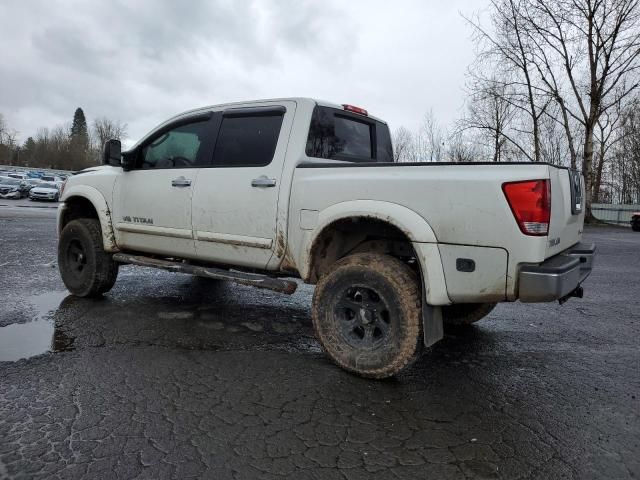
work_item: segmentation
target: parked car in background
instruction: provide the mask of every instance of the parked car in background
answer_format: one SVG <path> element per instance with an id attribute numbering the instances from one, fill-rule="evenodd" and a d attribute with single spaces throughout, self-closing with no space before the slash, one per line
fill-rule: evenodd
<path id="1" fill-rule="evenodd" d="M 29 195 L 30 200 L 41 200 L 58 201 L 60 192 L 59 187 L 56 183 L 50 182 L 43 182 L 38 185 L 34 187 L 30 190 Z"/>
<path id="2" fill-rule="evenodd" d="M 8 176 L 9 177 L 20 180 L 26 180 L 28 179 L 28 175 L 26 173 L 18 172 L 11 172 L 13 173 L 9 173 Z"/>
<path id="3" fill-rule="evenodd" d="M 65 180 L 61 177 L 56 175 L 42 175 L 40 178 L 41 181 L 54 183 L 59 184 L 60 184 Z"/>
<path id="4" fill-rule="evenodd" d="M 34 177 L 27 179 L 25 182 L 31 186 L 31 188 L 32 188 L 42 183 L 42 182 L 43 181 L 38 178 L 32 178 Z"/>
<path id="5" fill-rule="evenodd" d="M 25 197 L 27 193 L 24 188 L 26 184 L 22 181 L 18 179 L 6 176 L 7 177 L 0 177 L 0 198 L 7 199 L 19 199 Z"/>
<path id="6" fill-rule="evenodd" d="M 633 231 L 640 232 L 640 212 L 633 212 L 632 214 L 630 223 Z"/>
<path id="7" fill-rule="evenodd" d="M 33 180 L 31 179 L 20 180 L 20 190 L 22 193 L 23 197 L 27 197 L 30 191 L 34 186 L 34 185 L 30 183 L 30 180 Z"/>

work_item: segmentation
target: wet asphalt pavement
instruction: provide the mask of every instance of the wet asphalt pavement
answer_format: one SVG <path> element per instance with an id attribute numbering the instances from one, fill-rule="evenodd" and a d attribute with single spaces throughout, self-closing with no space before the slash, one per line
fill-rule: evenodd
<path id="1" fill-rule="evenodd" d="M 325 358 L 312 334 L 309 306 L 312 290 L 306 285 L 290 296 L 141 268 L 123 267 L 115 288 L 101 301 L 67 297 L 55 266 L 54 209 L 0 208 L 0 478 L 284 478 L 307 479 L 517 478 L 640 478 L 640 234 L 617 228 L 588 229 L 586 239 L 599 243 L 596 269 L 585 285 L 585 298 L 558 305 L 501 304 L 487 319 L 466 331 L 449 331 L 444 339 L 401 376 L 384 382 L 360 379 L 338 369 Z"/>

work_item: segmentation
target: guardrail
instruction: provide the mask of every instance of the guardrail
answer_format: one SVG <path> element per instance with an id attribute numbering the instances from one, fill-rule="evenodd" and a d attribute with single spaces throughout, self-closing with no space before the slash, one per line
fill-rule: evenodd
<path id="1" fill-rule="evenodd" d="M 640 204 L 622 204 L 618 205 L 606 204 L 592 204 L 591 209 L 595 218 L 604 222 L 609 223 L 629 226 L 632 212 L 640 212 Z"/>

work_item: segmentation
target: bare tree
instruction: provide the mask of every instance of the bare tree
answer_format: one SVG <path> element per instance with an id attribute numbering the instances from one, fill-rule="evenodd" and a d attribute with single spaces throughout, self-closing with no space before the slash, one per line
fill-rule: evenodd
<path id="1" fill-rule="evenodd" d="M 473 92 L 477 93 L 488 89 L 501 95 L 501 100 L 510 105 L 514 110 L 514 116 L 521 115 L 523 125 L 519 133 L 531 135 L 532 153 L 525 152 L 524 142 L 519 142 L 513 137 L 511 141 L 525 156 L 533 161 L 540 161 L 542 156 L 540 126 L 544 113 L 551 99 L 536 86 L 536 69 L 533 63 L 532 45 L 522 18 L 521 11 L 526 0 L 491 0 L 490 29 L 484 28 L 478 20 L 467 19 L 474 29 L 475 38 L 481 50 L 469 73 L 474 85 Z M 486 70 L 490 72 L 489 76 L 485 75 Z"/>
<path id="2" fill-rule="evenodd" d="M 392 139 L 394 146 L 394 160 L 398 162 L 439 162 L 443 159 L 446 135 L 446 131 L 440 124 L 435 117 L 431 109 L 424 115 L 422 123 L 416 132 L 412 132 L 404 127 L 399 127 L 393 134 Z"/>
<path id="3" fill-rule="evenodd" d="M 604 192 L 613 201 L 620 203 L 640 203 L 640 98 L 637 97 L 626 106 L 622 111 L 617 130 L 615 143 L 608 171 L 609 175 L 609 180 L 606 184 L 608 191 Z M 603 178 L 601 186 L 606 185 Z"/>
<path id="4" fill-rule="evenodd" d="M 0 113 L 0 142 L 2 142 L 4 138 L 5 133 L 7 130 L 7 125 L 5 120 L 3 114 Z"/>
<path id="5" fill-rule="evenodd" d="M 546 114 L 541 117 L 538 125 L 539 131 L 539 160 L 545 162 L 561 166 L 565 166 L 571 164 L 571 156 L 566 134 L 564 127 L 558 120 L 560 117 L 560 108 L 555 104 L 547 106 Z"/>
<path id="6" fill-rule="evenodd" d="M 413 134 L 405 127 L 401 126 L 395 130 L 392 136 L 394 158 L 394 162 L 407 162 L 412 157 L 413 141 Z"/>
<path id="7" fill-rule="evenodd" d="M 527 149 L 518 142 L 511 133 L 515 110 L 511 102 L 507 100 L 506 85 L 496 81 L 476 81 L 473 86 L 467 109 L 467 115 L 458 122 L 458 131 L 474 130 L 478 132 L 486 145 L 491 151 L 491 159 L 496 162 L 503 161 L 507 142 L 509 142 L 529 160 L 533 160 Z"/>
<path id="8" fill-rule="evenodd" d="M 564 129 L 571 167 L 577 167 L 580 157 L 587 190 L 587 218 L 591 219 L 590 204 L 596 193 L 594 187 L 598 177 L 594 169 L 594 145 L 600 119 L 618 103 L 634 92 L 639 86 L 638 71 L 640 67 L 640 0 L 492 0 L 491 5 L 493 30 L 485 30 L 476 22 L 472 22 L 479 37 L 484 43 L 484 49 L 479 57 L 480 61 L 489 59 L 495 70 L 502 73 L 503 83 L 513 87 L 516 94 L 506 99 L 518 99 L 517 92 L 522 91 L 528 102 L 511 102 L 515 105 L 528 103 L 527 112 L 533 127 L 533 159 L 541 159 L 543 139 L 540 134 L 541 122 L 545 117 L 558 123 Z M 500 61 L 516 75 L 512 80 L 505 76 Z M 556 108 L 548 109 L 551 100 Z M 613 140 L 605 135 L 603 141 Z"/>
<path id="9" fill-rule="evenodd" d="M 447 160 L 453 162 L 472 162 L 477 161 L 481 156 L 477 148 L 476 142 L 466 137 L 463 132 L 454 132 L 449 138 L 447 144 Z"/>
<path id="10" fill-rule="evenodd" d="M 111 120 L 105 117 L 99 117 L 93 121 L 93 134 L 100 149 L 108 139 L 124 140 L 127 136 L 127 124 Z"/>
<path id="11" fill-rule="evenodd" d="M 594 134 L 595 142 L 597 149 L 595 153 L 594 164 L 592 171 L 593 196 L 592 202 L 601 202 L 601 190 L 604 168 L 606 163 L 612 160 L 611 154 L 616 144 L 624 139 L 625 130 L 619 127 L 624 118 L 623 106 L 619 103 L 614 107 L 606 110 L 598 120 L 596 130 Z"/>
<path id="12" fill-rule="evenodd" d="M 17 132 L 9 127 L 2 114 L 0 114 L 0 164 L 12 164 L 14 155 L 18 148 L 17 137 Z"/>
<path id="13" fill-rule="evenodd" d="M 638 88 L 637 71 L 640 67 L 640 9 L 638 0 L 530 0 L 521 13 L 533 45 L 534 62 L 542 83 L 542 88 L 555 99 L 561 108 L 565 129 L 569 129 L 570 118 L 582 126 L 582 169 L 585 179 L 587 194 L 587 214 L 590 219 L 590 204 L 594 196 L 593 160 L 594 156 L 594 134 L 601 116 Z"/>
<path id="14" fill-rule="evenodd" d="M 422 161 L 436 162 L 441 160 L 445 134 L 443 129 L 436 119 L 432 109 L 431 109 L 424 115 L 423 122 L 419 137 L 422 141 L 422 151 L 421 153 Z"/>
<path id="15" fill-rule="evenodd" d="M 99 117 L 92 122 L 92 127 L 89 133 L 90 135 L 90 151 L 89 155 L 93 163 L 99 164 L 101 161 L 101 153 L 104 145 L 108 140 L 113 139 L 122 140 L 127 138 L 127 124 L 112 120 L 104 117 Z"/>

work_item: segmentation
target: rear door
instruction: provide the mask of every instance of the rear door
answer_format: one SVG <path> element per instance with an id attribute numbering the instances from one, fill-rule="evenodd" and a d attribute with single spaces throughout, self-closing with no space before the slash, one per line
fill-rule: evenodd
<path id="1" fill-rule="evenodd" d="M 192 205 L 193 228 L 198 259 L 257 268 L 266 268 L 276 246 L 278 234 L 276 224 L 278 199 L 281 189 L 281 178 L 288 139 L 295 111 L 295 102 L 283 101 L 276 104 L 267 104 L 257 107 L 228 109 L 219 113 L 220 125 L 211 165 L 201 170 L 194 191 Z"/>
<path id="2" fill-rule="evenodd" d="M 191 214 L 192 192 L 201 166 L 210 160 L 215 131 L 211 113 L 181 120 L 158 131 L 133 152 L 137 162 L 133 169 L 118 176 L 114 190 L 112 220 L 114 224 L 117 244 L 122 248 L 136 251 L 186 257 L 195 257 L 195 246 L 192 229 Z"/>

